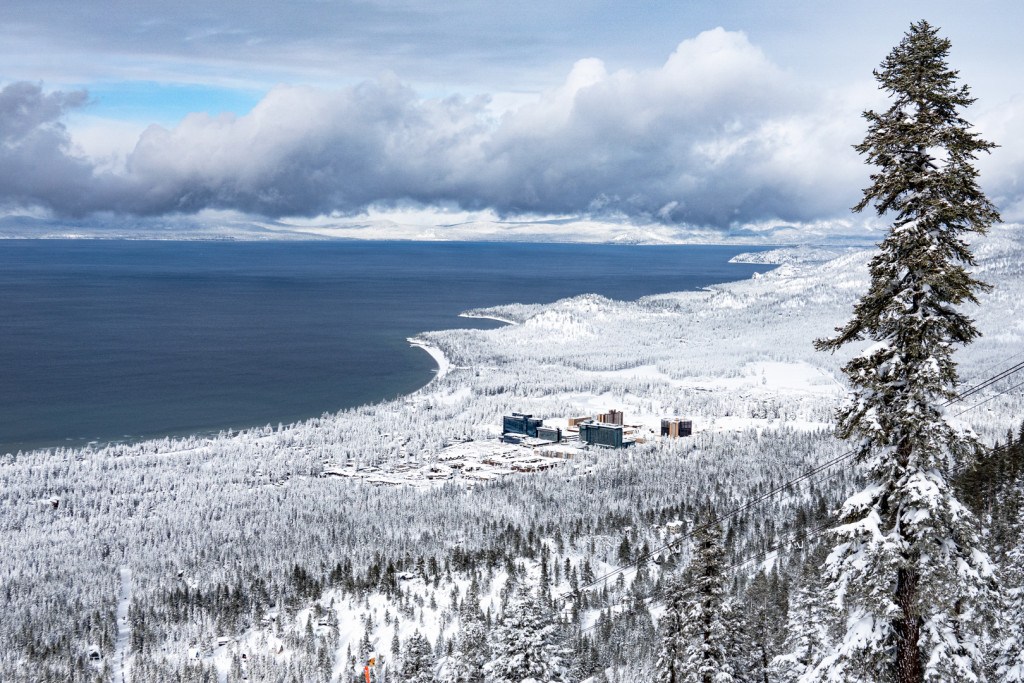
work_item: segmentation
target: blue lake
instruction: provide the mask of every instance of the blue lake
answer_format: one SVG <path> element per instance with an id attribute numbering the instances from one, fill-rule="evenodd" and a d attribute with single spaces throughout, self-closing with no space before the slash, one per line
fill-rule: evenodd
<path id="1" fill-rule="evenodd" d="M 494 322 L 456 317 L 467 309 L 515 302 L 538 303 L 591 292 L 626 301 L 654 293 L 688 290 L 747 277 L 766 266 L 727 264 L 728 258 L 749 248 L 713 246 L 649 246 L 547 244 L 364 242 L 223 242 L 0 240 L 0 452 L 207 432 L 301 419 L 409 393 L 428 383 L 436 366 L 427 354 L 408 345 L 406 338 L 426 330 L 496 326 Z"/>

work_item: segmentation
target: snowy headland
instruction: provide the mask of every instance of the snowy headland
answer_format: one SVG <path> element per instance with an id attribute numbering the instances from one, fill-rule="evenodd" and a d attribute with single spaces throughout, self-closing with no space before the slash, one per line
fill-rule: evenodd
<path id="1" fill-rule="evenodd" d="M 448 372 L 450 368 L 450 363 L 444 354 L 439 348 L 417 338 L 409 338 L 407 341 L 414 347 L 422 349 L 428 353 L 438 366 L 436 372 L 435 379 L 443 378 Z"/>

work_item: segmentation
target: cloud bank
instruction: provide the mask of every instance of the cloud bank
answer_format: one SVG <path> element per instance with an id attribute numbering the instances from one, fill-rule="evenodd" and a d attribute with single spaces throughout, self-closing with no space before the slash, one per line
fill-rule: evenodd
<path id="1" fill-rule="evenodd" d="M 425 99 L 395 78 L 383 78 L 338 91 L 280 85 L 245 116 L 190 114 L 172 129 L 150 125 L 117 172 L 77 151 L 61 117 L 88 102 L 84 92 L 45 94 L 37 84 L 14 83 L 0 91 L 0 202 L 6 210 L 41 209 L 57 216 L 79 217 L 99 213 L 145 217 L 226 209 L 264 217 L 355 215 L 374 207 L 443 206 L 493 211 L 502 216 L 540 215 L 615 216 L 631 220 L 721 228 L 774 221 L 799 223 L 847 215 L 869 173 L 850 146 L 863 136 L 862 108 L 879 104 L 875 90 L 814 92 L 774 65 L 741 33 L 715 29 L 683 42 L 659 69 L 609 72 L 599 59 L 579 60 L 561 86 L 503 114 L 494 114 L 486 97 Z M 997 166 L 996 196 L 1021 206 L 1016 179 L 1024 162 L 1016 150 Z M 1022 129 L 1021 116 L 1003 113 L 992 117 L 1001 135 L 1014 135 Z"/>

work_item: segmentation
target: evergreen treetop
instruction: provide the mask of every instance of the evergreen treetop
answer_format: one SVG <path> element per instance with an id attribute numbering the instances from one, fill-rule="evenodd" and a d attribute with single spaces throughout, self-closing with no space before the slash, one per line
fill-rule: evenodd
<path id="1" fill-rule="evenodd" d="M 973 517 L 956 498 L 950 479 L 951 469 L 977 452 L 976 438 L 947 422 L 944 405 L 956 396 L 957 371 L 952 355 L 957 346 L 969 343 L 980 334 L 971 319 L 957 308 L 986 286 L 966 271 L 975 262 L 964 234 L 983 233 L 1000 217 L 977 185 L 973 159 L 995 146 L 976 135 L 958 111 L 975 101 L 945 61 L 951 44 L 925 21 L 915 22 L 874 75 L 893 101 L 885 112 L 865 111 L 869 131 L 857 149 L 876 169 L 856 211 L 870 205 L 893 222 L 870 265 L 870 289 L 854 307 L 854 316 L 833 338 L 816 342 L 818 349 L 833 350 L 858 339 L 874 342 L 843 368 L 853 387 L 851 398 L 838 414 L 838 436 L 855 439 L 858 461 L 867 465 L 868 486 L 845 502 L 841 510 L 836 545 L 825 564 L 837 606 L 846 611 L 847 634 L 817 668 L 817 679 L 916 682 L 927 680 L 985 680 L 980 645 L 992 567 L 980 546 Z"/>
<path id="2" fill-rule="evenodd" d="M 567 672 L 563 657 L 564 652 L 558 627 L 553 616 L 541 602 L 531 594 L 527 586 L 519 585 L 510 597 L 500 623 L 491 633 L 491 644 L 492 658 L 484 667 L 487 683 L 520 683 L 531 679 L 537 683 L 565 683 Z"/>
<path id="3" fill-rule="evenodd" d="M 693 559 L 680 580 L 673 580 L 667 584 L 665 597 L 667 609 L 660 626 L 661 642 L 656 666 L 658 683 L 733 683 L 735 671 L 733 664 L 736 659 L 733 637 L 741 630 L 734 611 L 728 603 L 726 592 L 725 553 L 721 542 L 722 530 L 710 509 L 708 520 L 693 530 Z"/>
<path id="4" fill-rule="evenodd" d="M 925 407 L 954 397 L 957 374 L 951 357 L 954 344 L 967 344 L 979 335 L 971 319 L 954 307 L 965 302 L 977 303 L 975 292 L 987 287 L 965 270 L 975 261 L 963 233 L 984 233 L 1000 216 L 976 184 L 977 172 L 971 164 L 979 152 L 987 152 L 995 146 L 979 137 L 957 110 L 974 102 L 967 85 L 956 85 L 957 72 L 945 65 L 950 43 L 925 21 L 913 24 L 901 43 L 890 53 L 874 76 L 895 101 L 885 112 L 865 111 L 869 132 L 856 149 L 878 168 L 855 211 L 873 205 L 879 215 L 892 214 L 893 225 L 871 262 L 871 284 L 868 292 L 854 308 L 854 317 L 831 339 L 816 341 L 818 349 L 835 350 L 851 341 L 869 338 L 879 343 L 846 366 L 847 376 L 874 396 L 886 388 Z M 875 419 L 877 402 L 863 402 L 841 420 L 840 436 L 849 437 L 858 432 L 872 440 L 863 450 L 901 440 L 894 430 L 903 422 Z M 879 368 L 886 383 L 879 385 L 870 370 Z M 887 412 L 898 415 L 910 404 Z"/>

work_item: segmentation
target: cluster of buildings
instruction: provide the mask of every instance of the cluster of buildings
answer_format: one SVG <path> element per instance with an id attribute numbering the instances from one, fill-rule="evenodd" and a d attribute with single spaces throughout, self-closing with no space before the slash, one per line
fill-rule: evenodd
<path id="1" fill-rule="evenodd" d="M 408 460 L 375 466 L 351 461 L 340 464 L 325 463 L 321 476 L 357 479 L 374 486 L 397 486 L 430 487 L 455 478 L 466 484 L 467 488 L 518 473 L 538 472 L 554 468 L 579 455 L 582 447 L 593 446 L 619 449 L 643 442 L 658 432 L 647 425 L 626 423 L 622 411 L 612 409 L 605 413 L 567 418 L 552 418 L 553 425 L 545 425 L 544 420 L 529 414 L 515 412 L 502 418 L 502 438 L 498 440 L 454 439 L 439 452 L 435 461 L 426 463 Z M 668 438 L 692 435 L 692 421 L 673 417 L 661 419 L 661 437 Z"/>
<path id="2" fill-rule="evenodd" d="M 545 426 L 543 420 L 532 415 L 514 412 L 510 415 L 503 416 L 502 427 L 502 439 L 507 442 L 530 446 L 577 440 L 581 444 L 617 448 L 621 448 L 644 442 L 644 425 L 625 424 L 622 411 L 612 409 L 596 416 L 568 417 L 568 426 L 564 433 L 560 427 Z M 673 438 L 692 435 L 692 421 L 679 418 L 663 418 L 661 422 L 661 436 Z"/>

